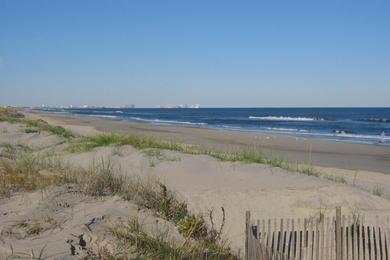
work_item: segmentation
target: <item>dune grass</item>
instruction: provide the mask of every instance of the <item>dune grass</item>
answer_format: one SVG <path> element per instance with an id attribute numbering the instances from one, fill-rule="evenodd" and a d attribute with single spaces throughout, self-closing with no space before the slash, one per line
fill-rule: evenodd
<path id="1" fill-rule="evenodd" d="M 295 172 L 307 175 L 309 176 L 320 177 L 321 173 L 312 167 L 289 162 L 286 160 L 279 158 L 270 158 L 266 156 L 260 151 L 254 148 L 228 152 L 218 151 L 194 145 L 187 144 L 164 140 L 132 134 L 98 134 L 98 135 L 87 137 L 82 137 L 76 140 L 68 148 L 70 152 L 86 152 L 98 147 L 111 146 L 117 146 L 130 145 L 138 149 L 145 149 L 149 148 L 170 150 L 193 155 L 207 155 L 222 161 L 253 163 L 265 164 L 284 169 L 291 172 Z"/>
<path id="2" fill-rule="evenodd" d="M 28 127 L 25 129 L 26 133 L 30 133 L 42 131 L 46 131 L 55 135 L 63 137 L 67 139 L 74 137 L 74 134 L 70 131 L 61 126 L 54 126 L 49 124 L 43 120 L 39 119 L 35 120 L 33 119 L 29 119 L 25 118 L 23 114 L 19 113 L 16 109 L 12 108 L 0 108 L 0 122 L 4 121 L 12 123 L 20 123 L 24 124 Z"/>
<path id="3" fill-rule="evenodd" d="M 26 191 L 32 191 L 45 189 L 51 186 L 60 186 L 66 184 L 76 186 L 78 191 L 86 195 L 95 197 L 108 196 L 118 196 L 125 200 L 129 200 L 133 201 L 142 208 L 152 210 L 157 216 L 173 223 L 178 226 L 179 231 L 186 237 L 191 238 L 196 240 L 198 244 L 204 244 L 204 248 L 208 250 L 219 251 L 229 253 L 229 249 L 221 243 L 220 236 L 222 229 L 218 231 L 213 227 L 209 228 L 204 220 L 202 215 L 195 215 L 190 213 L 185 202 L 178 199 L 176 195 L 163 184 L 156 179 L 144 179 L 122 175 L 119 170 L 114 167 L 110 160 L 93 161 L 90 166 L 86 169 L 65 164 L 57 157 L 46 154 L 22 151 L 18 151 L 13 155 L 13 159 L 9 159 L 5 157 L 0 158 L 0 197 L 8 196 L 15 192 Z"/>
<path id="4" fill-rule="evenodd" d="M 25 123 L 30 129 L 34 129 L 32 128 L 38 129 L 38 131 L 46 131 L 55 135 L 63 137 L 67 139 L 74 137 L 74 134 L 70 131 L 61 126 L 54 126 L 49 124 L 43 120 L 22 119 L 20 123 Z"/>
<path id="5" fill-rule="evenodd" d="M 115 225 L 111 229 L 112 234 L 122 242 L 125 246 L 129 247 L 128 249 L 131 253 L 131 257 L 137 259 L 141 258 L 142 259 L 238 259 L 238 257 L 231 254 L 228 247 L 218 246 L 216 247 L 211 244 L 201 243 L 189 243 L 188 239 L 184 244 L 176 245 L 165 240 L 163 236 L 155 237 L 143 231 L 138 219 L 130 219 L 127 223 L 123 223 Z"/>
<path id="6" fill-rule="evenodd" d="M 325 178 L 331 181 L 344 184 L 347 184 L 347 180 L 343 177 L 341 176 L 330 175 L 326 175 Z"/>
<path id="7" fill-rule="evenodd" d="M 24 118 L 24 115 L 20 113 L 15 109 L 10 107 L 5 108 L 1 108 L 0 106 L 0 122 L 3 121 L 7 121 L 13 123 L 19 122 L 18 121 L 18 120 Z"/>
<path id="8" fill-rule="evenodd" d="M 384 188 L 378 185 L 377 185 L 373 188 L 372 193 L 375 195 L 379 197 L 384 197 L 385 195 Z"/>
<path id="9" fill-rule="evenodd" d="M 68 182 L 64 176 L 54 173 L 49 175 L 45 175 L 40 172 L 46 168 L 39 164 L 41 163 L 38 158 L 30 155 L 26 155 L 16 160 L 10 160 L 6 158 L 0 158 L 0 197 L 8 195 L 13 192 L 26 191 L 32 191 L 45 188 L 54 185 L 61 185 Z"/>
<path id="10" fill-rule="evenodd" d="M 319 177 L 322 174 L 311 166 L 295 164 L 280 158 L 270 158 L 266 156 L 260 151 L 254 148 L 227 152 L 218 151 L 199 146 L 175 142 L 168 140 L 162 140 L 155 138 L 142 136 L 134 134 L 98 134 L 98 135 L 87 137 L 80 137 L 71 143 L 68 149 L 71 152 L 86 152 L 98 147 L 111 146 L 117 146 L 130 145 L 138 149 L 145 149 L 149 148 L 170 150 L 193 155 L 207 155 L 222 161 L 240 162 L 265 164 L 284 169 L 291 172 L 295 172 L 311 176 Z M 6 121 L 16 123 L 23 123 L 27 125 L 26 132 L 46 131 L 56 135 L 61 136 L 67 139 L 74 139 L 75 135 L 70 131 L 60 126 L 53 126 L 42 120 L 37 120 L 25 119 L 23 114 L 12 108 L 2 108 L 0 111 L 0 121 Z"/>

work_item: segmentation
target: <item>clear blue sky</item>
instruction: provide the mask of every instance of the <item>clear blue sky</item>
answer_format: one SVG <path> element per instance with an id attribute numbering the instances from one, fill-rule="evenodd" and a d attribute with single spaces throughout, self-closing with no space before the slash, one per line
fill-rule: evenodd
<path id="1" fill-rule="evenodd" d="M 152 107 L 162 104 L 198 103 L 204 106 L 222 107 L 315 106 L 390 106 L 390 1 L 329 0 L 285 1 L 231 1 L 225 0 L 165 1 L 130 0 L 126 1 L 72 0 L 60 1 L 0 0 L 0 105 L 64 105 L 71 104 L 110 105 L 135 104 L 140 107 Z"/>

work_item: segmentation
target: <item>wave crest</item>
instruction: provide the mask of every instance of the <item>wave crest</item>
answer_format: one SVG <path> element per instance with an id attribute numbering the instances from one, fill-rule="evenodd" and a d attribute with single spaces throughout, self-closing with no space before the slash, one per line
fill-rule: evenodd
<path id="1" fill-rule="evenodd" d="M 198 123 L 194 122 L 183 121 L 169 120 L 152 119 L 148 119 L 136 117 L 130 117 L 129 119 L 136 121 L 152 123 L 159 124 L 169 124 L 184 125 L 203 126 L 207 125 L 207 123 L 201 122 Z"/>
<path id="2" fill-rule="evenodd" d="M 324 120 L 323 118 L 315 117 L 298 117 L 280 116 L 249 116 L 249 119 L 255 120 L 272 121 L 320 121 Z"/>
<path id="3" fill-rule="evenodd" d="M 390 123 L 390 119 L 384 118 L 370 118 L 366 119 L 360 120 L 365 122 L 380 123 Z"/>

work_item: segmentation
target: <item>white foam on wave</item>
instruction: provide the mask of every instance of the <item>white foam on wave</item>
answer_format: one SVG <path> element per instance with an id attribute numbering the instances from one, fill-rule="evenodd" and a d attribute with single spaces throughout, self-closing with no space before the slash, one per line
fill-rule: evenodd
<path id="1" fill-rule="evenodd" d="M 109 115 L 87 115 L 90 116 L 98 117 L 105 118 L 119 118 L 117 116 Z"/>
<path id="2" fill-rule="evenodd" d="M 256 120 L 275 121 L 321 121 L 324 119 L 320 118 L 304 117 L 297 117 L 279 116 L 249 116 L 249 119 Z"/>
<path id="3" fill-rule="evenodd" d="M 300 132 L 305 133 L 309 131 L 301 129 L 289 128 L 276 128 L 268 127 L 270 128 L 265 128 L 266 130 L 275 131 L 280 131 L 295 132 Z"/>
<path id="4" fill-rule="evenodd" d="M 359 134 L 341 133 L 327 133 L 309 132 L 304 132 L 306 133 L 302 133 L 302 135 L 307 135 L 307 136 L 311 135 L 314 136 L 333 137 L 345 138 L 354 139 L 361 139 L 374 140 L 378 140 L 381 138 L 380 135 L 369 135 Z M 384 140 L 386 141 L 390 141 L 390 137 L 385 137 Z"/>
<path id="5" fill-rule="evenodd" d="M 153 119 L 147 119 L 136 117 L 130 117 L 129 119 L 137 121 L 152 123 L 161 124 L 169 124 L 186 125 L 201 126 L 205 126 L 208 124 L 202 122 L 198 123 L 185 121 L 167 120 Z"/>
<path id="6" fill-rule="evenodd" d="M 342 132 L 336 133 L 313 132 L 307 130 L 287 128 L 264 128 L 259 131 L 270 133 L 290 135 L 304 137 L 311 137 L 324 138 L 328 140 L 336 140 L 340 141 L 345 140 L 353 140 L 361 142 L 364 140 L 369 140 L 369 143 L 375 143 L 381 139 L 381 135 L 375 135 L 355 134 Z M 386 142 L 390 142 L 390 136 L 385 136 L 383 140 Z"/>
<path id="7" fill-rule="evenodd" d="M 371 118 L 362 120 L 361 121 L 376 123 L 390 123 L 390 119 L 386 118 Z"/>

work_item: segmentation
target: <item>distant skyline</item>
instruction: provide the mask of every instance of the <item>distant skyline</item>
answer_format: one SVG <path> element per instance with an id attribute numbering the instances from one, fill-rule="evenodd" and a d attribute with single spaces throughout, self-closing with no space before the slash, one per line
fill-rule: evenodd
<path id="1" fill-rule="evenodd" d="M 77 105 L 118 106 L 132 103 L 137 107 L 154 107 L 162 105 L 198 104 L 205 107 L 390 107 L 390 1 L 384 1 L 238 1 L 130 1 L 74 0 L 58 1 L 0 0 L 0 105 L 32 106 L 47 105 Z"/>

